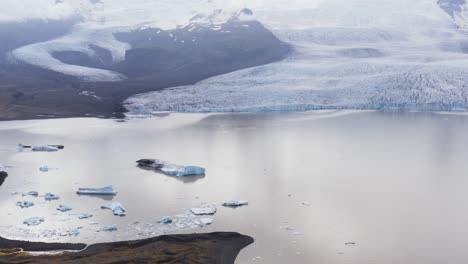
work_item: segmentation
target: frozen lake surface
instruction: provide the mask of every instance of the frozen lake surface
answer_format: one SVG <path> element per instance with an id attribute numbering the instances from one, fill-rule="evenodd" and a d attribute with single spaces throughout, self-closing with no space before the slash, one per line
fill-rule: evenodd
<path id="1" fill-rule="evenodd" d="M 94 119 L 74 119 L 0 122 L 0 164 L 15 166 L 7 169 L 9 176 L 0 188 L 0 236 L 45 241 L 97 242 L 134 239 L 176 232 L 236 231 L 254 237 L 255 243 L 240 253 L 238 263 L 356 263 L 364 264 L 467 263 L 468 223 L 468 114 L 397 112 L 318 111 L 302 113 L 198 114 L 169 114 L 147 119 L 135 119 L 124 122 Z M 135 161 L 144 158 L 157 158 L 178 164 L 206 167 L 206 177 L 182 178 L 171 177 L 136 167 Z M 177 220 L 179 214 L 186 214 L 190 208 L 204 203 L 218 205 L 213 224 L 200 228 L 177 228 L 175 223 L 165 225 L 157 222 L 164 216 L 170 216 Z M 18 152 L 17 143 L 30 144 L 64 144 L 66 149 L 51 153 Z M 75 194 L 79 187 L 101 187 L 112 184 L 119 194 L 108 197 L 79 196 Z M 22 197 L 11 192 L 50 192 L 60 196 L 60 200 L 45 202 L 43 197 Z M 111 210 L 94 209 L 111 202 L 119 202 L 126 208 L 125 217 L 114 216 Z M 234 209 L 222 207 L 222 203 L 232 200 L 248 200 L 250 205 Z M 44 222 L 37 226 L 25 226 L 22 221 L 32 217 L 44 217 Z M 113 232 L 95 232 L 99 228 L 116 224 L 119 229 Z M 34 201 L 34 206 L 22 209 L 15 203 L 22 200 Z M 59 236 L 82 226 L 79 236 Z M 72 211 L 62 212 L 55 209 L 61 204 L 72 207 Z M 93 214 L 89 219 L 77 219 L 80 213 Z M 38 171 L 45 164 L 49 172 Z"/>

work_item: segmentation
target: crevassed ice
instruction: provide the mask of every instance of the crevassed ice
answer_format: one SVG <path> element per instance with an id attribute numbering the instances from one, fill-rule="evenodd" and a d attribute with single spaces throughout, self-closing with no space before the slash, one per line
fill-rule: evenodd
<path id="1" fill-rule="evenodd" d="M 288 58 L 280 62 L 243 70 L 208 79 L 192 86 L 178 87 L 129 98 L 125 103 L 131 114 L 146 114 L 159 111 L 203 112 L 335 109 L 366 109 L 371 108 L 398 109 L 465 110 L 468 106 L 468 37 L 458 22 L 438 5 L 437 0 L 345 0 L 314 1 L 315 8 L 309 8 L 303 3 L 295 4 L 293 0 L 290 5 L 280 8 L 266 4 L 263 9 L 255 10 L 256 17 L 285 42 L 291 44 L 293 51 Z M 463 19 L 463 13 L 456 18 Z"/>

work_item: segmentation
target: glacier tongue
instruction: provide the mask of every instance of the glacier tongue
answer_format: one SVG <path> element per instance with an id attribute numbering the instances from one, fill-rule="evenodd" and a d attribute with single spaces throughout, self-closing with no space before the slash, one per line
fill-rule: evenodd
<path id="1" fill-rule="evenodd" d="M 436 0 L 358 0 L 342 1 L 336 0 L 322 1 L 316 0 L 312 8 L 300 1 L 283 7 L 265 4 L 261 10 L 253 8 L 257 18 L 282 40 L 292 45 L 294 50 L 287 59 L 280 62 L 243 70 L 205 80 L 193 86 L 177 87 L 130 98 L 124 103 L 131 114 L 146 114 L 158 111 L 200 112 L 302 110 L 340 108 L 363 109 L 413 109 L 436 110 L 465 110 L 468 106 L 468 36 L 456 26 L 463 15 L 454 18 L 441 7 Z"/>

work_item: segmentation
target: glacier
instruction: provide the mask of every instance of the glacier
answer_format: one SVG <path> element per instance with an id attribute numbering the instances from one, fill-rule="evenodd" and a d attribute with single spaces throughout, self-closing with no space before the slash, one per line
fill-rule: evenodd
<path id="1" fill-rule="evenodd" d="M 291 45 L 293 50 L 287 58 L 279 62 L 238 71 L 204 80 L 195 85 L 170 88 L 160 91 L 137 95 L 126 100 L 124 104 L 130 115 L 147 114 L 163 111 L 194 112 L 231 112 L 312 110 L 323 109 L 382 109 L 467 111 L 468 107 L 468 24 L 468 9 L 465 0 L 343 0 L 290 1 L 274 0 L 263 4 L 258 1 L 245 1 L 246 6 L 254 11 L 256 18 L 283 41 Z"/>
<path id="2" fill-rule="evenodd" d="M 97 47 L 109 51 L 112 57 L 112 62 L 116 63 L 124 60 L 126 52 L 131 46 L 115 39 L 114 33 L 123 32 L 152 27 L 166 30 L 179 28 L 195 24 L 201 26 L 209 26 L 216 30 L 217 25 L 224 23 L 238 13 L 243 5 L 239 3 L 232 3 L 226 0 L 161 0 L 156 1 L 138 0 L 102 0 L 98 1 L 82 0 L 62 0 L 58 2 L 44 0 L 26 1 L 29 6 L 36 7 L 38 11 L 24 10 L 16 0 L 4 0 L 6 6 L 11 6 L 11 12 L 18 12 L 14 16 L 6 12 L 0 11 L 0 22 L 11 21 L 24 21 L 30 19 L 66 19 L 78 15 L 80 22 L 75 25 L 71 31 L 63 36 L 48 41 L 22 46 L 9 53 L 9 61 L 13 63 L 24 63 L 67 75 L 76 77 L 83 81 L 92 82 L 105 81 L 112 82 L 126 80 L 126 76 L 115 71 L 69 64 L 65 63 L 54 57 L 54 53 L 66 51 L 82 52 L 92 58 L 96 56 L 96 51 L 91 47 Z"/>

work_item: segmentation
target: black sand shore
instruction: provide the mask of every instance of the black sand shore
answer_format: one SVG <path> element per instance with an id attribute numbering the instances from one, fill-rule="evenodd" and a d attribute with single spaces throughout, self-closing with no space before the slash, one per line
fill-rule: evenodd
<path id="1" fill-rule="evenodd" d="M 141 240 L 96 244 L 88 246 L 84 244 L 48 243 L 17 241 L 0 238 L 0 263 L 168 263 L 207 264 L 211 263 L 229 264 L 234 263 L 237 256 L 242 249 L 254 242 L 253 238 L 236 233 L 222 232 L 217 233 L 180 235 L 168 235 Z M 71 250 L 76 252 L 65 252 L 58 254 L 48 254 L 49 252 Z M 32 252 L 40 252 L 45 254 L 32 254 Z"/>

